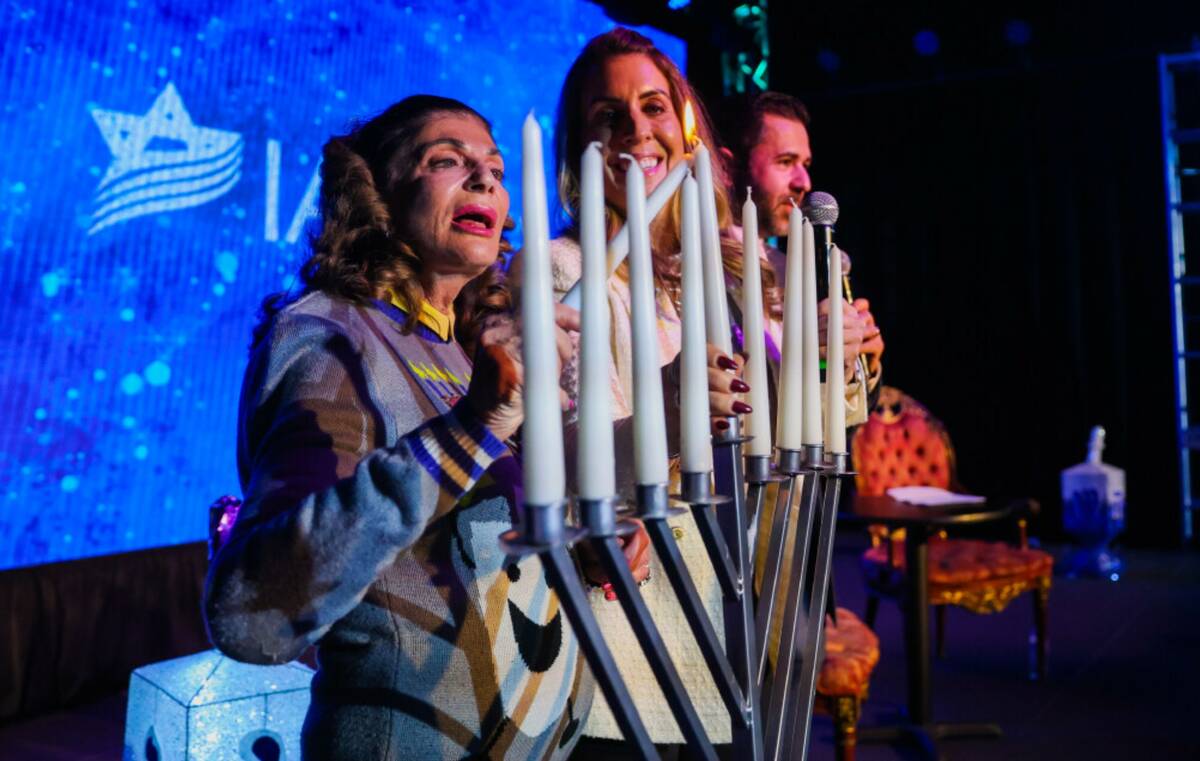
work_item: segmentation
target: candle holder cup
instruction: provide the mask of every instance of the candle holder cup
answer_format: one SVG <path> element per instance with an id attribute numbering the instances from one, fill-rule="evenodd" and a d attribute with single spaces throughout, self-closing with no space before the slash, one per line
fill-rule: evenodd
<path id="1" fill-rule="evenodd" d="M 752 437 L 742 434 L 741 430 L 740 419 L 736 416 L 731 416 L 724 418 L 729 424 L 727 428 L 718 431 L 713 437 L 713 447 L 739 445 L 744 443 L 750 441 Z"/>
<path id="2" fill-rule="evenodd" d="M 831 475 L 841 476 L 854 475 L 850 469 L 850 459 L 848 453 L 831 453 L 825 453 L 824 462 L 825 466 L 829 471 Z"/>
<path id="3" fill-rule="evenodd" d="M 636 504 L 632 515 L 643 520 L 664 519 L 685 513 L 686 509 L 672 506 L 667 484 L 662 483 L 658 484 L 639 484 L 635 485 L 636 499 Z"/>
<path id="4" fill-rule="evenodd" d="M 824 444 L 804 444 L 802 447 L 802 462 L 807 466 L 819 468 L 823 467 L 825 463 Z"/>
<path id="5" fill-rule="evenodd" d="M 626 510 L 618 510 L 618 498 L 614 496 L 596 499 L 581 498 L 577 500 L 581 527 L 589 537 L 598 538 L 629 535 L 637 530 L 637 525 L 622 516 L 628 514 Z"/>
<path id="6" fill-rule="evenodd" d="M 783 477 L 773 471 L 772 458 L 768 455 L 745 455 L 744 460 L 744 479 L 747 485 L 752 486 L 782 481 Z"/>
<path id="7" fill-rule="evenodd" d="M 671 499 L 694 506 L 709 506 L 730 503 L 731 497 L 714 493 L 712 486 L 712 471 L 690 473 L 686 472 L 680 474 L 681 488 L 680 493 L 670 495 Z"/>
<path id="8" fill-rule="evenodd" d="M 800 449 L 793 449 L 778 447 L 776 451 L 775 471 L 786 478 L 792 478 L 806 471 L 809 462 L 805 456 L 805 451 Z"/>
<path id="9" fill-rule="evenodd" d="M 524 516 L 520 526 L 500 535 L 501 548 L 509 555 L 521 556 L 543 552 L 551 548 L 568 546 L 586 534 L 586 529 L 568 526 L 565 520 L 565 499 L 547 504 L 523 504 Z"/>

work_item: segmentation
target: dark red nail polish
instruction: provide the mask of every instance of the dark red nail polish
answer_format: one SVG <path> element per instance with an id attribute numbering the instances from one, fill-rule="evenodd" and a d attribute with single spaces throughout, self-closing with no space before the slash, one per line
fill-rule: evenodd
<path id="1" fill-rule="evenodd" d="M 750 387 L 744 382 L 738 379 L 734 379 L 731 383 L 731 390 L 736 393 L 745 393 L 750 391 Z"/>
<path id="2" fill-rule="evenodd" d="M 727 370 L 736 370 L 738 366 L 734 360 L 725 356 L 720 356 L 717 360 L 717 364 L 719 368 Z"/>
<path id="3" fill-rule="evenodd" d="M 752 412 L 752 407 L 744 402 L 735 401 L 732 406 L 735 413 L 742 414 L 747 414 Z"/>
<path id="4" fill-rule="evenodd" d="M 716 425 L 717 429 L 722 430 L 727 430 L 729 427 L 729 422 L 723 419 L 716 421 Z"/>

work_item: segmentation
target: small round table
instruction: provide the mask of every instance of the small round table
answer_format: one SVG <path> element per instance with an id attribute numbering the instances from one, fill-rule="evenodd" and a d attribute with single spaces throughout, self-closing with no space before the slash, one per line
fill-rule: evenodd
<path id="1" fill-rule="evenodd" d="M 891 528 L 905 528 L 905 585 L 903 606 L 908 700 L 908 721 L 894 726 L 866 728 L 859 731 L 859 741 L 893 741 L 909 737 L 921 744 L 932 757 L 938 757 L 934 740 L 973 737 L 1000 737 L 1003 733 L 998 725 L 990 723 L 941 723 L 933 721 L 930 682 L 930 644 L 928 610 L 928 537 L 943 527 L 988 522 L 1010 517 L 1020 502 L 990 499 L 985 502 L 964 503 L 936 506 L 922 506 L 901 502 L 887 496 L 856 495 L 839 513 L 839 521 L 857 524 L 881 524 Z"/>

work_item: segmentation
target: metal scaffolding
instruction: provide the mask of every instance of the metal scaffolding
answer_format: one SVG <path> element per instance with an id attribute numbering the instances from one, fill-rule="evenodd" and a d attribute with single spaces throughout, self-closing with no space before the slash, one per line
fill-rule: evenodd
<path id="1" fill-rule="evenodd" d="M 1193 390 L 1189 385 L 1189 365 L 1200 361 L 1200 275 L 1188 273 L 1185 238 L 1190 235 L 1200 240 L 1200 105 L 1200 52 L 1159 56 L 1166 195 L 1174 351 L 1173 360 L 1177 409 L 1177 441 L 1181 480 L 1181 525 L 1184 542 L 1193 540 L 1197 501 L 1192 484 L 1193 462 L 1200 450 L 1200 425 L 1193 425 L 1191 419 L 1191 399 L 1195 396 L 1200 406 L 1200 381 Z"/>

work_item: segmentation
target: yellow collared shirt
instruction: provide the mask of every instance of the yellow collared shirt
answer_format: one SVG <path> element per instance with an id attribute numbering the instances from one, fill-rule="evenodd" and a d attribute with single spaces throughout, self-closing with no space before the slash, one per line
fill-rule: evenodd
<path id="1" fill-rule="evenodd" d="M 446 314 L 434 307 L 427 301 L 422 301 L 418 318 L 418 322 L 435 333 L 444 341 L 452 340 L 454 328 L 454 317 L 453 313 Z M 394 291 L 390 296 L 390 303 L 405 313 L 409 313 L 409 307 Z"/>

